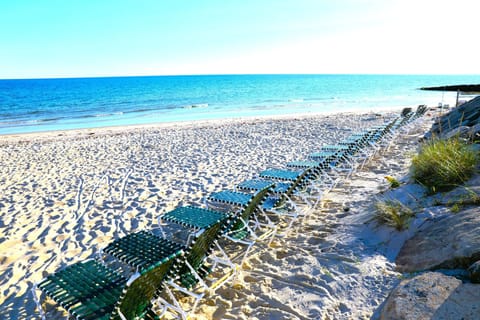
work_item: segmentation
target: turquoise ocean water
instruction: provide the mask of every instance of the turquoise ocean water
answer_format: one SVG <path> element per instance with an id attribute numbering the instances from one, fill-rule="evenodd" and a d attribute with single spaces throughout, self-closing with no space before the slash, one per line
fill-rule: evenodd
<path id="1" fill-rule="evenodd" d="M 414 106 L 421 104 L 436 105 L 440 102 L 451 103 L 455 100 L 455 93 L 420 91 L 419 87 L 444 85 L 480 83 L 480 76 L 397 75 L 213 75 L 209 76 L 167 76 L 53 79 L 0 80 L 0 134 L 31 132 L 164 122 L 216 119 L 251 116 L 358 110 L 371 110 L 375 108 Z"/>

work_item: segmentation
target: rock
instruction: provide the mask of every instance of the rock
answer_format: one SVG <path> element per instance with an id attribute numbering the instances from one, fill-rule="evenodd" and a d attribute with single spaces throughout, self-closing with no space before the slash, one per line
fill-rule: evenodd
<path id="1" fill-rule="evenodd" d="M 449 269 L 462 268 L 467 269 L 473 261 L 480 260 L 480 207 L 474 207 L 460 212 L 442 219 L 427 227 L 405 242 L 398 255 L 396 260 L 397 268 L 400 272 L 411 272 L 442 268 Z"/>
<path id="2" fill-rule="evenodd" d="M 432 135 L 432 131 L 430 131 L 426 133 L 425 134 L 423 137 L 423 139 L 420 139 L 420 142 L 423 142 L 424 140 L 428 140 L 432 138 L 433 134 Z"/>
<path id="3" fill-rule="evenodd" d="M 470 149 L 471 149 L 476 152 L 479 153 L 479 157 L 480 155 L 480 143 L 478 143 L 480 136 L 479 134 L 477 137 L 477 143 L 473 143 L 469 145 Z"/>
<path id="4" fill-rule="evenodd" d="M 438 201 L 443 204 L 449 206 L 455 203 L 458 203 L 464 205 L 475 205 L 474 198 L 480 198 L 480 174 L 475 174 L 471 179 L 464 183 L 464 185 L 456 188 L 448 192 L 443 193 L 439 193 L 430 198 L 434 201 Z M 470 146 L 473 147 L 474 145 Z"/>
<path id="5" fill-rule="evenodd" d="M 463 284 L 459 279 L 434 272 L 429 272 L 417 276 L 411 279 L 403 280 L 391 293 L 387 299 L 381 311 L 380 316 L 380 320 L 395 319 L 415 320 L 422 319 L 478 319 L 480 314 L 480 285 L 468 284 Z"/>
<path id="6" fill-rule="evenodd" d="M 464 139 L 470 139 L 470 132 L 471 128 L 466 126 L 462 126 L 455 128 L 446 132 L 443 134 L 442 134 L 441 138 L 448 139 L 450 139 L 457 136 Z"/>
<path id="7" fill-rule="evenodd" d="M 480 123 L 477 123 L 477 124 L 470 128 L 470 130 L 469 134 L 472 141 L 480 141 Z"/>
<path id="8" fill-rule="evenodd" d="M 480 260 L 472 264 L 468 269 L 469 274 L 470 276 L 470 280 L 474 283 L 480 283 Z"/>
<path id="9" fill-rule="evenodd" d="M 476 125 L 480 122 L 480 96 L 479 96 L 463 104 L 458 107 L 453 109 L 449 112 L 441 116 L 435 123 L 432 127 L 430 131 L 432 136 L 439 136 L 442 132 L 446 132 L 461 126 L 465 126 L 472 127 Z"/>

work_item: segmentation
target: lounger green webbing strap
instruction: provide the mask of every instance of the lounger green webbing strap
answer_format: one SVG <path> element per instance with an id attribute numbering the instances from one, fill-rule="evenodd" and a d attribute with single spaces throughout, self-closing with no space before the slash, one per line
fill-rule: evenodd
<path id="1" fill-rule="evenodd" d="M 78 319 L 109 319 L 126 283 L 127 279 L 117 273 L 113 270 L 107 268 L 99 262 L 94 260 L 77 263 L 66 268 L 54 274 L 48 276 L 37 285 L 38 288 Z"/>
<path id="2" fill-rule="evenodd" d="M 281 204 L 282 200 L 281 196 L 276 198 L 267 198 L 264 202 L 262 206 L 263 209 L 269 211 L 277 207 Z"/>
<path id="3" fill-rule="evenodd" d="M 287 181 L 295 181 L 300 177 L 302 176 L 303 172 L 301 171 L 294 171 L 278 169 L 268 169 L 261 172 L 260 173 L 260 177 L 272 179 L 277 179 Z"/>
<path id="4" fill-rule="evenodd" d="M 267 187 L 273 186 L 272 185 L 272 180 L 267 180 L 254 179 L 250 180 L 246 180 L 240 183 L 237 187 L 242 190 L 255 191 L 259 191 Z M 288 191 L 291 185 L 291 182 L 275 182 L 273 187 L 274 188 L 270 189 L 273 194 L 277 194 L 279 195 L 284 193 Z"/>
<path id="5" fill-rule="evenodd" d="M 200 229 L 205 229 L 209 228 L 215 224 L 225 220 L 229 218 L 229 215 L 225 213 L 197 207 L 189 206 L 184 207 L 179 207 L 162 215 L 160 219 L 171 222 L 185 226 L 189 228 Z"/>
<path id="6" fill-rule="evenodd" d="M 222 191 L 213 193 L 208 196 L 208 200 L 211 201 L 228 204 L 236 206 L 246 206 L 251 200 L 253 195 L 244 193 L 226 190 Z"/>
<path id="7" fill-rule="evenodd" d="M 228 227 L 227 230 L 228 235 L 234 238 L 239 239 L 245 238 L 249 233 L 245 225 L 250 220 L 256 209 L 260 207 L 275 184 L 271 182 L 270 183 L 264 184 L 262 189 L 259 190 L 252 194 L 230 191 L 224 191 L 211 194 L 208 198 L 209 201 L 212 201 L 240 206 L 242 208 L 236 212 L 233 217 L 232 222 Z"/>
<path id="8" fill-rule="evenodd" d="M 371 145 L 374 141 L 373 140 L 373 131 L 371 130 L 367 130 L 354 134 L 350 135 L 349 137 L 342 142 L 340 143 L 355 143 L 361 148 L 367 147 Z"/>
<path id="9" fill-rule="evenodd" d="M 183 254 L 183 250 L 176 247 L 170 255 L 158 261 L 147 268 L 139 272 L 138 278 L 133 277 L 127 282 L 127 286 L 124 290 L 123 297 L 117 305 L 117 310 L 119 310 L 126 319 L 133 319 L 142 318 L 151 306 L 151 301 L 155 298 L 156 294 L 161 287 L 164 280 L 176 262 L 178 257 Z"/>
<path id="10" fill-rule="evenodd" d="M 215 240 L 224 232 L 230 218 L 229 214 L 196 207 L 189 206 L 187 207 L 179 207 L 162 215 L 161 219 L 167 221 L 179 224 L 195 230 L 194 238 L 191 242 L 191 246 L 187 251 L 186 260 L 193 269 L 202 276 L 202 273 L 208 273 L 208 271 L 201 269 L 214 244 Z M 188 266 L 184 265 L 178 272 L 178 276 L 183 286 L 189 288 L 193 286 L 197 281 Z"/>
<path id="11" fill-rule="evenodd" d="M 350 146 L 349 146 L 337 144 L 338 145 L 326 145 L 322 146 L 320 150 L 322 151 L 333 152 L 335 153 L 337 157 L 347 157 L 354 154 L 355 150 Z"/>
<path id="12" fill-rule="evenodd" d="M 199 232 L 188 248 L 186 248 L 167 239 L 157 236 L 145 231 L 140 231 L 139 233 L 131 234 L 116 241 L 108 246 L 104 251 L 109 254 L 133 267 L 143 266 L 151 264 L 157 259 L 159 255 L 167 254 L 171 246 L 179 246 L 183 248 L 185 253 L 184 261 L 188 261 L 194 269 L 198 269 L 201 265 L 208 252 L 209 247 L 207 243 L 211 236 L 212 231 L 208 228 L 204 233 L 202 228 L 202 232 Z M 191 272 L 184 263 L 179 262 L 177 266 L 172 267 L 171 271 L 174 278 L 181 278 L 186 276 Z M 218 233 L 218 229 L 212 232 Z"/>
<path id="13" fill-rule="evenodd" d="M 338 144 L 342 146 L 346 146 L 350 148 L 351 152 L 355 153 L 361 149 L 363 146 L 364 148 L 364 139 L 362 138 L 348 138 L 344 140 L 339 142 Z"/>
<path id="14" fill-rule="evenodd" d="M 260 177 L 279 181 L 278 180 L 291 183 L 288 190 L 285 193 L 286 196 L 290 196 L 295 190 L 299 190 L 303 188 L 308 184 L 308 180 L 316 177 L 318 173 L 315 168 L 308 168 L 298 171 L 287 170 L 279 169 L 267 169 L 261 172 L 260 173 Z"/>
<path id="15" fill-rule="evenodd" d="M 330 164 L 333 160 L 333 158 L 316 158 L 315 161 L 294 161 L 287 163 L 287 167 L 289 168 L 300 169 L 307 170 L 305 169 L 310 169 L 312 173 L 312 177 L 317 177 L 321 175 L 322 173 L 330 168 Z"/>
<path id="16" fill-rule="evenodd" d="M 119 319 L 123 317 L 128 319 L 141 318 L 146 312 L 151 300 L 158 289 L 176 257 L 182 253 L 181 249 L 139 271 L 128 279 L 122 276 L 119 271 L 108 267 L 96 260 L 90 260 L 74 264 L 45 278 L 36 286 L 78 319 L 99 319 L 103 320 L 110 319 Z"/>
<path id="17" fill-rule="evenodd" d="M 163 259 L 168 258 L 173 255 L 177 255 L 178 250 L 184 250 L 183 246 L 175 242 L 154 235 L 147 231 L 143 230 L 136 233 L 133 233 L 114 241 L 107 245 L 103 250 L 104 252 L 109 254 L 119 260 L 135 268 L 139 271 L 149 268 L 163 261 Z"/>
<path id="18" fill-rule="evenodd" d="M 238 219 L 236 223 L 230 228 L 230 234 L 235 237 L 239 238 L 245 235 L 243 233 L 247 230 L 241 230 L 244 229 L 244 221 L 246 222 L 251 219 L 252 216 L 259 207 L 260 207 L 267 197 L 274 185 L 273 183 L 260 190 L 255 193 L 248 204 L 245 207 L 243 211 L 240 216 L 241 219 Z"/>
<path id="19" fill-rule="evenodd" d="M 309 157 L 313 159 L 317 158 L 322 159 L 331 157 L 335 157 L 337 154 L 337 152 L 329 151 L 318 151 L 320 152 L 311 153 Z"/>
<path id="20" fill-rule="evenodd" d="M 314 168 L 318 166 L 321 162 L 317 161 L 293 161 L 288 163 L 287 162 L 287 167 L 295 168 L 299 168 L 303 169 L 308 168 Z"/>
<path id="21" fill-rule="evenodd" d="M 262 209 L 269 211 L 278 206 L 283 202 L 283 195 L 288 194 L 293 184 L 292 182 L 275 182 L 275 184 L 271 190 L 271 195 L 265 199 L 262 204 Z M 257 191 L 261 190 L 266 187 L 271 186 L 272 180 L 251 179 L 253 180 L 246 180 L 240 183 L 237 187 L 242 190 L 253 191 Z"/>
<path id="22" fill-rule="evenodd" d="M 214 224 L 208 228 L 201 230 L 204 230 L 193 242 L 186 259 L 190 265 L 197 273 L 200 272 L 200 276 L 204 276 L 209 271 L 202 268 L 206 259 L 210 253 L 216 240 L 217 240 L 224 230 L 226 219 Z M 179 270 L 180 280 L 183 285 L 188 288 L 194 285 L 198 281 L 194 278 L 190 269 L 186 265 Z"/>
<path id="23" fill-rule="evenodd" d="M 244 181 L 237 186 L 238 188 L 242 190 L 253 191 L 258 191 L 263 189 L 272 185 L 272 182 L 267 180 L 255 179 L 251 179 L 253 180 L 248 180 Z"/>
<path id="24" fill-rule="evenodd" d="M 321 150 L 323 151 L 316 152 L 309 155 L 309 158 L 317 161 L 321 161 L 323 165 L 319 168 L 322 169 L 328 169 L 329 166 L 334 166 L 339 162 L 345 161 L 346 160 L 346 156 L 343 152 L 339 152 L 327 151 Z"/>

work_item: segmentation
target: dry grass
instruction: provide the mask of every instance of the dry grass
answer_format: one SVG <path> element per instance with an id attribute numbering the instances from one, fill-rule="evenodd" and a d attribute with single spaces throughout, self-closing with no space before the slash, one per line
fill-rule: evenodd
<path id="1" fill-rule="evenodd" d="M 407 207 L 397 200 L 387 200 L 385 201 L 379 201 L 375 204 L 376 212 L 374 218 L 381 224 L 389 226 L 394 228 L 400 231 L 408 228 L 409 221 L 415 214 L 411 209 Z"/>

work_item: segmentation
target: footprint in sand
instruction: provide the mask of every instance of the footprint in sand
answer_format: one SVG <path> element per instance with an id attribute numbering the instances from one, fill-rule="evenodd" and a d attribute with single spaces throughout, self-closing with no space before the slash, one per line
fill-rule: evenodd
<path id="1" fill-rule="evenodd" d="M 248 283 L 258 282 L 258 279 L 255 278 L 249 275 L 245 275 L 243 278 L 244 281 Z"/>
<path id="2" fill-rule="evenodd" d="M 285 250 L 280 250 L 276 252 L 276 258 L 280 260 L 283 259 L 289 255 L 289 251 Z"/>
<path id="3" fill-rule="evenodd" d="M 314 237 L 307 239 L 307 243 L 311 245 L 318 245 L 324 241 L 324 239 L 322 238 Z"/>

